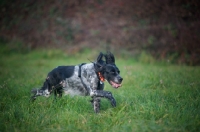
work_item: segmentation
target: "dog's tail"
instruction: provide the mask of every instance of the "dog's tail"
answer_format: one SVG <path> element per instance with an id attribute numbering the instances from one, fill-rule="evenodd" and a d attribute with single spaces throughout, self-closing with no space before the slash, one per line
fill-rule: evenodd
<path id="1" fill-rule="evenodd" d="M 31 92 L 33 95 L 32 97 L 31 95 L 31 100 L 34 101 L 35 100 L 37 96 L 48 96 L 48 93 L 45 91 L 41 89 L 39 89 L 35 88 L 31 90 Z"/>
<path id="2" fill-rule="evenodd" d="M 42 92 L 38 89 L 34 88 L 36 89 L 32 89 L 31 92 L 33 95 L 33 97 L 32 95 L 30 100 L 32 101 L 36 100 L 36 98 L 38 95 L 39 97 Z M 39 95 L 39 93 L 40 93 L 40 94 Z"/>
<path id="3" fill-rule="evenodd" d="M 31 90 L 31 92 L 33 95 L 32 97 L 31 95 L 31 100 L 35 101 L 33 100 L 35 100 L 37 96 L 42 96 L 49 97 L 50 94 L 52 90 L 48 88 L 50 88 L 50 85 L 47 79 L 46 80 L 41 88 L 35 88 Z"/>
<path id="4" fill-rule="evenodd" d="M 40 96 L 43 95 L 44 91 L 40 89 L 35 88 L 31 90 L 31 93 L 36 96 Z"/>

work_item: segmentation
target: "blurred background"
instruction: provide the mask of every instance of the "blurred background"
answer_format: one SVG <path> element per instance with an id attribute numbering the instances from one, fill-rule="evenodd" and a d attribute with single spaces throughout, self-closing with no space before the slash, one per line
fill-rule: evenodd
<path id="1" fill-rule="evenodd" d="M 137 58 L 139 56 L 143 55 L 150 56 L 157 60 L 169 61 L 173 63 L 193 65 L 200 65 L 200 2 L 197 0 L 50 0 L 46 1 L 38 0 L 0 0 L 0 42 L 9 42 L 9 46 L 14 50 L 31 50 L 39 48 L 55 48 L 60 49 L 69 54 L 74 54 L 86 50 L 110 50 L 120 55 L 128 56 Z"/>

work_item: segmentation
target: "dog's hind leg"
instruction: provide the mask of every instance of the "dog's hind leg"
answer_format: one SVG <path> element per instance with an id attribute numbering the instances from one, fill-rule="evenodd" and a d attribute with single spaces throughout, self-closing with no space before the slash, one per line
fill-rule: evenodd
<path id="1" fill-rule="evenodd" d="M 65 81 L 61 81 L 60 83 L 52 87 L 52 89 L 54 92 L 54 98 L 56 101 L 57 93 L 59 97 L 62 97 L 62 88 L 65 87 Z"/>
<path id="2" fill-rule="evenodd" d="M 59 89 L 54 90 L 54 99 L 56 102 L 57 98 L 57 95 L 60 99 L 62 96 L 62 89 L 61 88 Z"/>

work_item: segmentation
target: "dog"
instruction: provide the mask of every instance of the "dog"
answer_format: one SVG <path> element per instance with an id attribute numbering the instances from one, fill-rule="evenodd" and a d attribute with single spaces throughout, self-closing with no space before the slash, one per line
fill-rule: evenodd
<path id="1" fill-rule="evenodd" d="M 116 108 L 116 101 L 111 92 L 107 91 L 104 91 L 104 81 L 107 80 L 110 85 L 116 89 L 122 86 L 122 82 L 123 78 L 120 75 L 120 71 L 116 65 L 115 64 L 115 59 L 114 55 L 110 52 L 105 53 L 104 55 L 101 51 L 99 55 L 97 58 L 96 62 L 87 63 L 83 63 L 79 65 L 71 66 L 59 66 L 48 73 L 48 75 L 41 88 L 39 89 L 34 89 L 31 91 L 33 95 L 30 100 L 35 100 L 37 96 L 44 96 L 48 97 L 52 93 L 54 93 L 55 99 L 57 96 L 61 97 L 63 93 L 72 95 L 76 95 L 91 96 L 92 99 L 91 102 L 93 106 L 94 110 L 95 113 L 99 113 L 100 109 L 100 102 L 101 98 L 106 98 L 110 101 L 112 106 Z"/>

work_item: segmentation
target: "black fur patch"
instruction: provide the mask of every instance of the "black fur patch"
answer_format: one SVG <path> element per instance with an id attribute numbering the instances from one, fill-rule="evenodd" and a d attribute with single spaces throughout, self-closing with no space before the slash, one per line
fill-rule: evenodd
<path id="1" fill-rule="evenodd" d="M 53 86 L 60 83 L 61 81 L 67 79 L 65 78 L 69 78 L 73 75 L 74 71 L 74 66 L 60 66 L 54 69 L 50 72 L 49 71 L 47 79 L 49 83 Z"/>

